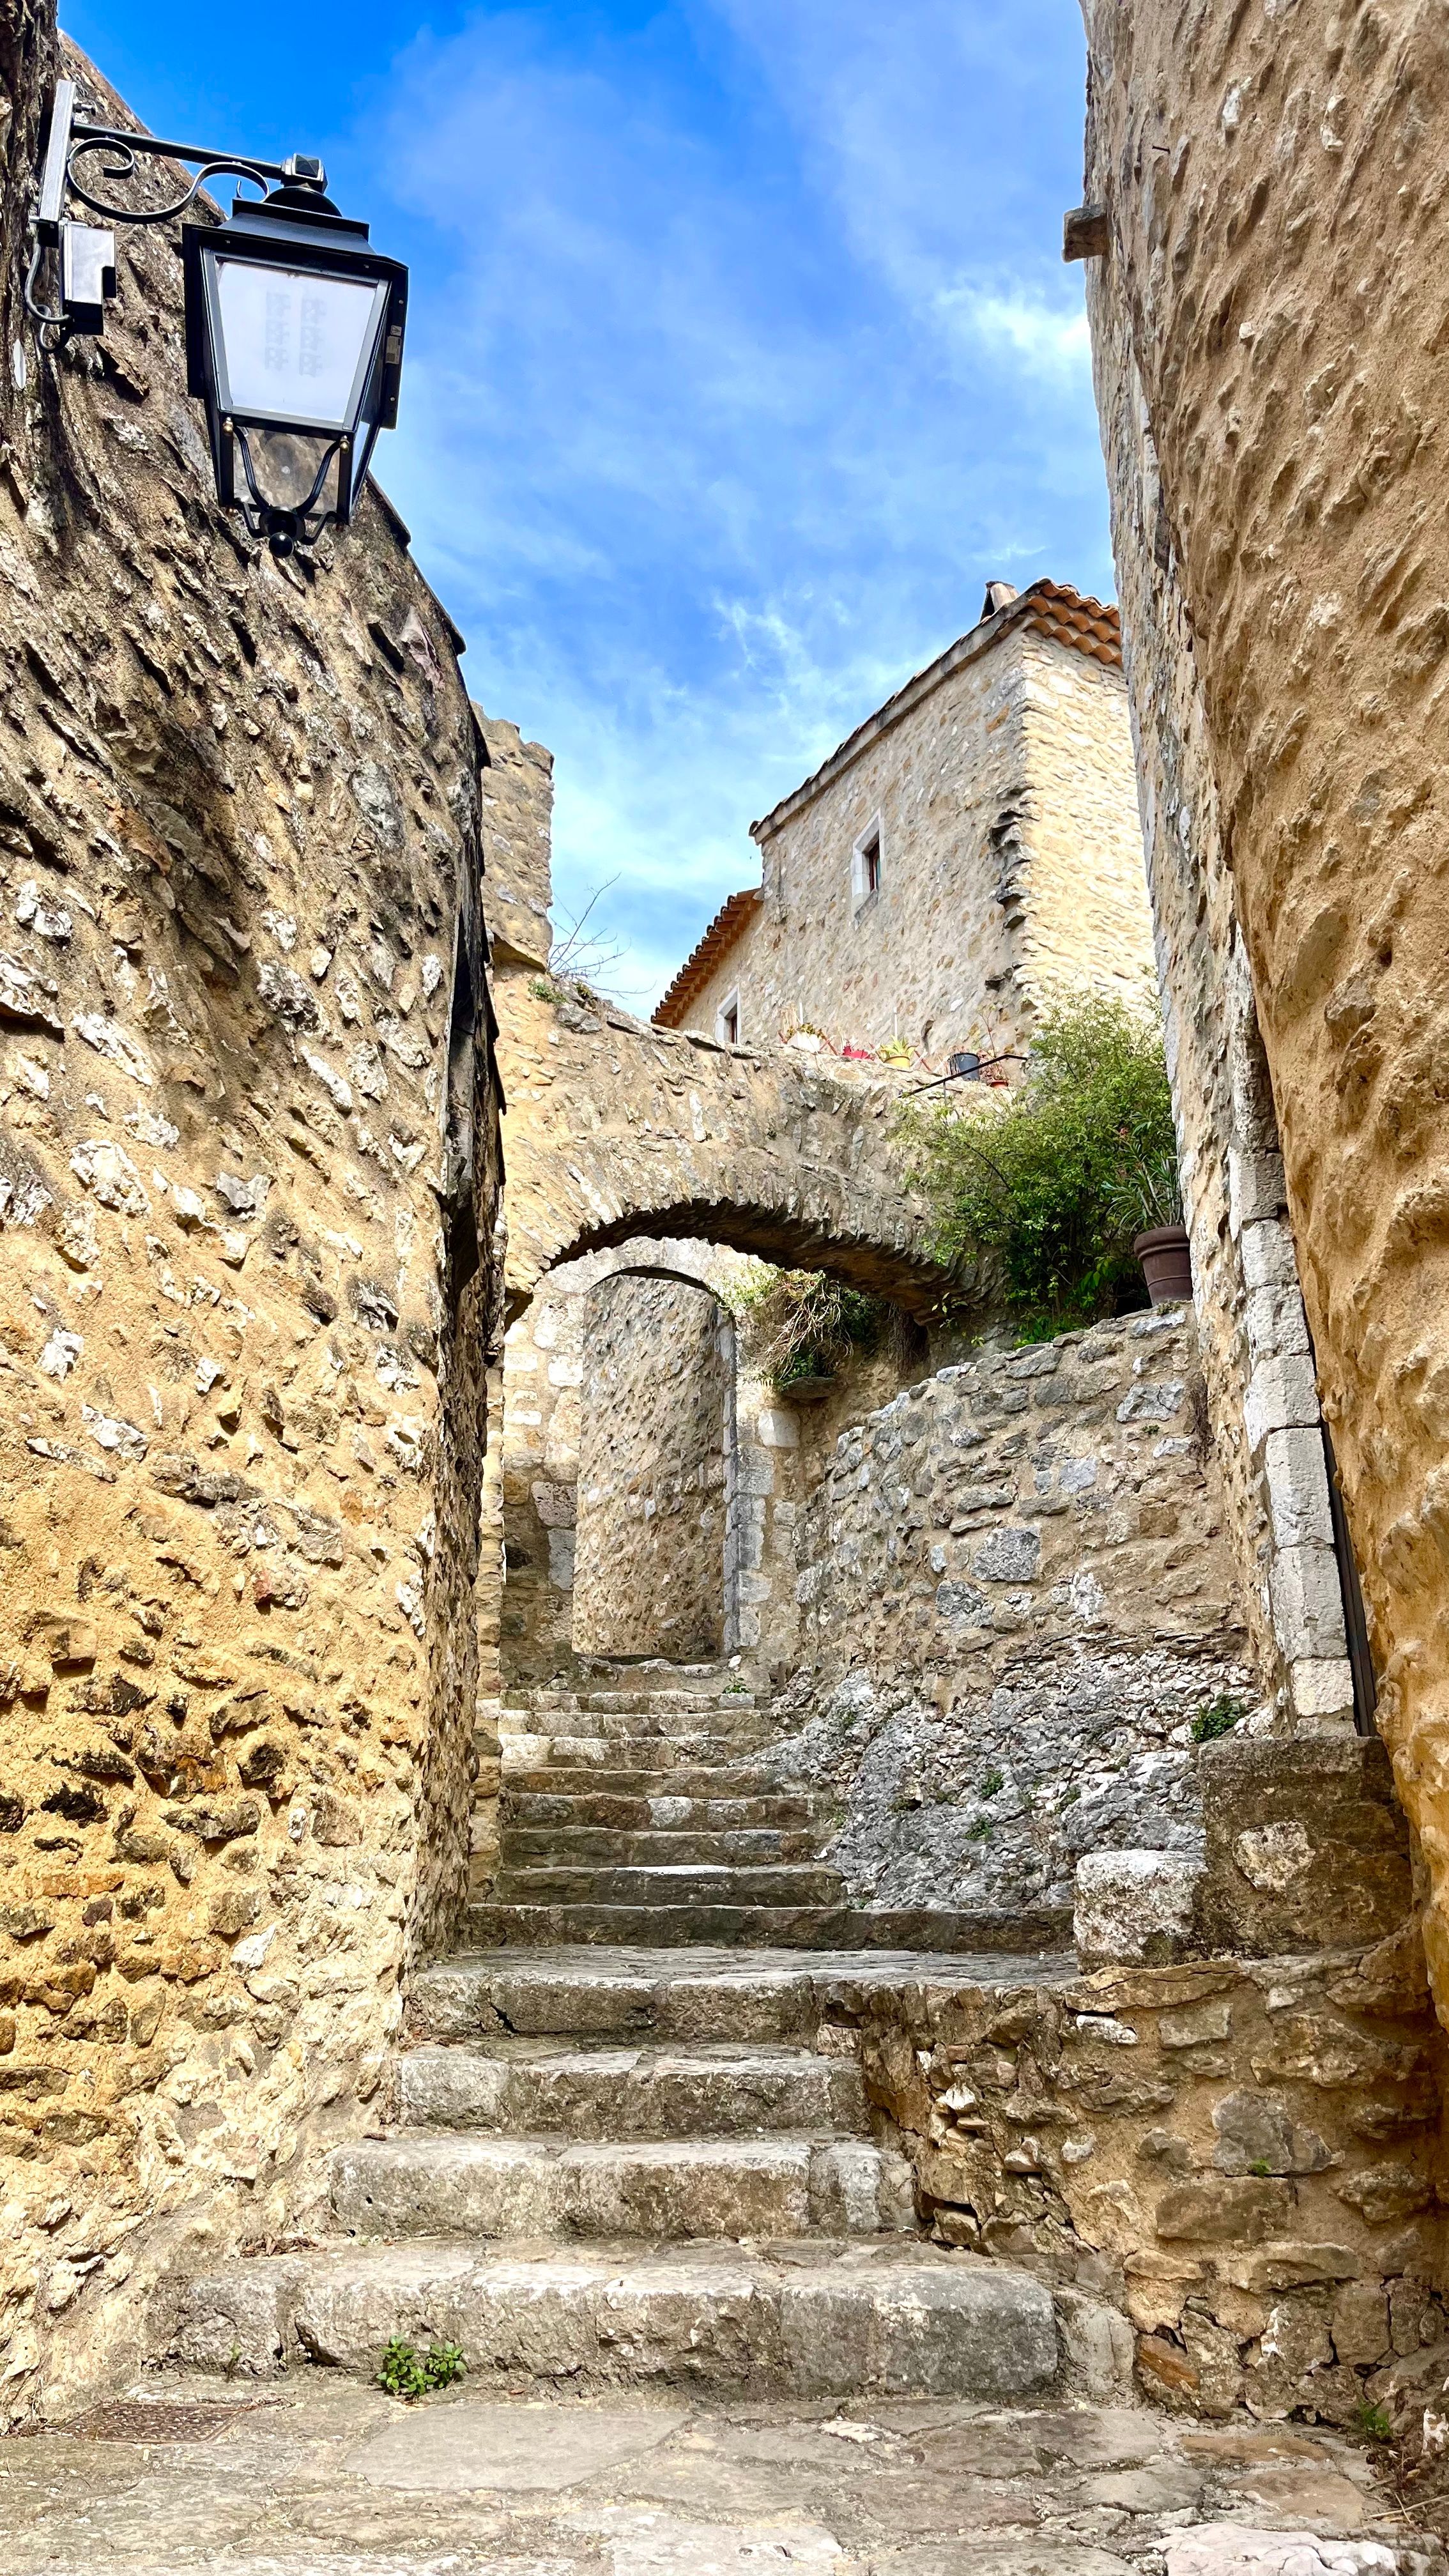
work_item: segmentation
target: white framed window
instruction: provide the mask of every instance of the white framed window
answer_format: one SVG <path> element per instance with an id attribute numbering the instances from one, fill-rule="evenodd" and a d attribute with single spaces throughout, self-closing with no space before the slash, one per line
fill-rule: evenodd
<path id="1" fill-rule="evenodd" d="M 737 1047 L 741 1042 L 741 1011 L 739 991 L 736 987 L 719 1006 L 716 1016 L 716 1038 L 719 1043 Z"/>
<path id="2" fill-rule="evenodd" d="M 883 832 L 881 816 L 877 814 L 855 840 L 852 853 L 852 910 L 858 912 L 879 893 L 882 876 L 883 852 Z"/>

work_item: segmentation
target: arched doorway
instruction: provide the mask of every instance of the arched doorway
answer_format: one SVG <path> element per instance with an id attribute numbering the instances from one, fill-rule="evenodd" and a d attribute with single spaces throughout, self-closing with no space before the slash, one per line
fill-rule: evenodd
<path id="1" fill-rule="evenodd" d="M 583 1334 L 572 1632 L 574 1654 L 619 1659 L 657 1656 L 679 1664 L 711 1660 L 730 1650 L 734 1628 L 727 1546 L 733 1478 L 735 1350 L 732 1318 L 710 1286 L 675 1274 L 630 1267 L 599 1282 L 587 1295 Z"/>

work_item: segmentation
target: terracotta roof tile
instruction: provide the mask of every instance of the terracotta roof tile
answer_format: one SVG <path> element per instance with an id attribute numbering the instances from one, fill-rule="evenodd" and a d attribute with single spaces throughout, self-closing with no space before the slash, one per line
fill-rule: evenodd
<path id="1" fill-rule="evenodd" d="M 724 954 L 738 941 L 763 900 L 759 887 L 752 887 L 729 896 L 673 980 L 651 1017 L 654 1026 L 681 1027 L 696 997 L 711 978 Z"/>

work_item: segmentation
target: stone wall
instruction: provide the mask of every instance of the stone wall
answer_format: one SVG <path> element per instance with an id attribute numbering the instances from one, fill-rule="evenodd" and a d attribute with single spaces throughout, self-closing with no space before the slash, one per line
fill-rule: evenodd
<path id="1" fill-rule="evenodd" d="M 1438 2346 L 1438 2390 L 1446 2333 L 1438 2112 L 1444 2065 L 1416 1932 L 1363 1949 L 1079 1974 L 1057 1968 L 1030 1984 L 924 1978 L 912 1987 L 841 1990 L 834 2013 L 842 2047 L 860 2045 L 869 2090 L 912 2156 L 922 2210 L 938 2239 L 1026 2264 L 1065 2287 L 1064 2328 L 1105 2382 L 1126 2358 L 1148 2398 L 1199 2414 L 1227 2417 L 1243 2404 L 1259 2419 L 1304 2418 L 1355 2427 L 1365 2406 L 1390 2404 L 1418 2355 Z"/>
<path id="2" fill-rule="evenodd" d="M 553 794 L 553 755 L 541 744 L 523 739 L 516 725 L 487 715 L 476 704 L 474 710 L 488 753 L 488 771 L 482 782 L 483 825 L 490 860 L 483 903 L 491 946 L 499 964 L 546 969 L 551 945 L 551 825 Z"/>
<path id="3" fill-rule="evenodd" d="M 941 1370 L 840 1436 L 801 1533 L 802 1669 L 782 1708 L 781 1775 L 829 1782 L 841 1802 L 841 1825 L 831 1851 L 858 1903 L 1006 1916 L 1025 1905 L 1069 1922 L 1076 1862 L 1088 1850 L 1137 1846 L 1195 1856 L 1202 1847 L 1190 1728 L 1205 1706 L 1231 1698 L 1246 1719 L 1256 1696 L 1204 1411 L 1191 1315 L 1171 1307 Z"/>
<path id="4" fill-rule="evenodd" d="M 1144 544 L 1171 563 L 1182 609 L 1132 673 L 1140 734 L 1153 735 L 1162 703 L 1200 706 L 1200 771 L 1210 776 L 1266 1052 L 1319 1385 L 1336 1446 L 1380 1667 L 1380 1720 L 1435 1884 L 1428 1951 L 1442 1995 L 1449 1972 L 1444 1754 L 1449 1684 L 1443 1629 L 1442 1477 L 1446 1243 L 1439 1101 L 1445 935 L 1441 730 L 1449 545 L 1437 499 L 1437 433 L 1448 363 L 1438 245 L 1442 126 L 1449 86 L 1441 13 L 1420 0 L 1395 12 L 1316 1 L 1272 14 L 1201 0 L 1191 10 L 1099 0 L 1090 12 L 1091 104 L 1087 192 L 1108 211 L 1112 247 L 1091 292 L 1129 622 Z M 1152 494 L 1126 423 L 1134 411 L 1151 438 Z"/>
<path id="5" fill-rule="evenodd" d="M 724 1649 L 726 1616 L 726 1478 L 733 1448 L 734 1334 L 728 1314 L 710 1291 L 676 1280 L 616 1274 L 588 1298 L 584 1336 L 573 1613 L 573 1649 L 583 1655 L 659 1656 L 677 1662 L 710 1660 Z"/>
<path id="6" fill-rule="evenodd" d="M 200 420 L 181 379 L 177 260 L 166 232 L 118 234 L 121 292 L 103 338 L 45 360 L 18 323 L 3 385 L 0 784 L 0 1517 L 0 2402 L 6 2419 L 127 2363 L 150 2282 L 237 2238 L 304 2225 L 324 2145 L 365 2118 L 398 2023 L 408 1955 L 443 1938 L 462 1900 L 476 1661 L 473 1603 L 498 1150 L 480 903 L 479 743 L 448 624 L 375 492 L 350 533 L 286 564 L 258 552 L 214 506 Z M 5 39 L 17 83 L 6 203 L 28 191 L 37 104 L 55 66 L 52 34 L 33 25 Z"/>
<path id="7" fill-rule="evenodd" d="M 687 1009 L 686 1025 L 714 1036 L 719 1005 L 738 990 L 743 1043 L 768 1047 L 803 1022 L 844 1043 L 873 1049 L 898 1036 L 934 1060 L 962 1047 L 990 1057 L 1025 1045 L 1036 1005 L 1062 985 L 1099 984 L 1135 997 L 1150 966 L 1151 946 L 1125 695 L 1119 669 L 997 617 L 955 647 L 934 685 L 915 684 L 755 832 L 762 849 L 764 901 Z M 878 815 L 883 833 L 880 891 L 859 903 L 852 882 L 853 844 Z"/>
<path id="8" fill-rule="evenodd" d="M 1247 1615 L 1285 1727 L 1353 1721 L 1353 1694 L 1315 1378 L 1287 1204 L 1277 1121 L 1216 790 L 1194 644 L 1124 308 L 1093 271 L 1091 287 L 1097 388 L 1112 490 L 1126 666 L 1134 705 L 1144 837 L 1204 1370 Z"/>

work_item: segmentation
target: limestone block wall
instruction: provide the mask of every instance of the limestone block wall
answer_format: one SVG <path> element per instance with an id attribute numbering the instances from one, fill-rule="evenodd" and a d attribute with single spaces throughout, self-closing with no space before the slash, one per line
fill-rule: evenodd
<path id="1" fill-rule="evenodd" d="M 743 1043 L 767 1047 L 804 1021 L 843 1041 L 874 1049 L 897 1035 L 933 1058 L 963 1046 L 987 1056 L 1019 1049 L 1029 1034 L 1035 1005 L 1066 982 L 1140 993 L 1152 950 L 1122 674 L 1024 626 L 999 631 L 994 623 L 965 639 L 934 686 L 902 692 L 901 701 L 759 827 L 765 900 L 690 1006 L 687 1025 L 715 1036 L 719 1005 L 738 990 Z M 879 892 L 858 905 L 851 875 L 854 843 L 878 816 L 883 836 Z"/>
<path id="2" fill-rule="evenodd" d="M 1226 1695 L 1247 1719 L 1257 1697 L 1206 1419 L 1191 1315 L 1167 1308 L 940 1370 L 842 1434 L 808 1508 L 800 1543 L 801 1673 L 782 1709 L 781 1775 L 830 1783 L 842 1809 L 833 1855 L 858 1903 L 1007 1915 L 1027 1904 L 1067 1921 L 1077 1858 L 1111 1846 L 1199 1853 L 1202 1833 L 1191 1746 L 1192 1719 Z"/>
<path id="3" fill-rule="evenodd" d="M 1415 2387 L 1414 2358 L 1446 2337 L 1438 2107 L 1445 2068 L 1416 1932 L 1407 1931 L 1366 1950 L 1044 1977 L 1037 1986 L 954 1980 L 841 1993 L 833 2018 L 861 2049 L 868 2089 L 912 2156 L 921 2208 L 939 2240 L 1020 2262 L 1065 2286 L 1064 2324 L 1107 2384 L 1125 2361 L 1145 2396 L 1199 2415 L 1312 2420 L 1353 2427 L 1364 2405 L 1394 2406 L 1397 2386 Z"/>
<path id="4" fill-rule="evenodd" d="M 726 1620 L 726 1478 L 733 1445 L 734 1336 L 728 1313 L 708 1291 L 675 1280 L 618 1276 L 599 1284 L 589 1299 L 585 1322 L 573 1608 L 573 1643 L 579 1654 L 661 1656 L 677 1662 L 709 1660 L 724 1650 Z"/>
<path id="5" fill-rule="evenodd" d="M 498 1152 L 480 902 L 480 749 L 449 626 L 376 493 L 344 539 L 280 565 L 216 512 L 198 415 L 183 392 L 176 257 L 166 233 L 124 232 L 107 336 L 46 361 L 17 322 L 0 396 L 0 1566 L 0 2414 L 7 2421 L 125 2365 L 154 2279 L 238 2239 L 305 2226 L 326 2142 L 357 2128 L 382 2081 L 410 1953 L 444 1938 L 463 1894 L 476 1663 L 473 1605 Z M 31 20 L 5 35 L 14 87 L 4 200 L 28 192 L 39 110 L 55 61 L 54 28 Z"/>
<path id="6" fill-rule="evenodd" d="M 1113 526 L 1122 601 L 1124 659 L 1134 706 L 1143 828 L 1202 1355 L 1232 1537 L 1255 1646 L 1274 1682 L 1280 1725 L 1352 1724 L 1354 1704 L 1316 1381 L 1287 1202 L 1276 1115 L 1215 781 L 1194 641 L 1123 306 L 1094 276 L 1091 291 L 1097 388 L 1113 496 Z"/>
<path id="7" fill-rule="evenodd" d="M 1188 12 L 1099 0 L 1091 13 L 1092 107 L 1088 187 L 1109 209 L 1113 244 L 1093 305 L 1129 343 L 1158 474 L 1161 548 L 1174 556 L 1201 695 L 1203 728 L 1282 1136 L 1285 1185 L 1325 1411 L 1332 1427 L 1380 1665 L 1380 1719 L 1435 1885 L 1428 1948 L 1441 1999 L 1449 1966 L 1444 1894 L 1449 1861 L 1444 1752 L 1449 1715 L 1441 1526 L 1446 1243 L 1439 1092 L 1445 939 L 1442 719 L 1449 544 L 1438 504 L 1437 442 L 1447 366 L 1438 244 L 1442 129 L 1449 79 L 1437 9 L 1307 6 L 1273 15 L 1202 0 Z M 1111 479 L 1125 499 L 1138 479 L 1130 451 L 1111 445 Z M 1144 730 L 1170 678 L 1136 680 Z"/>

